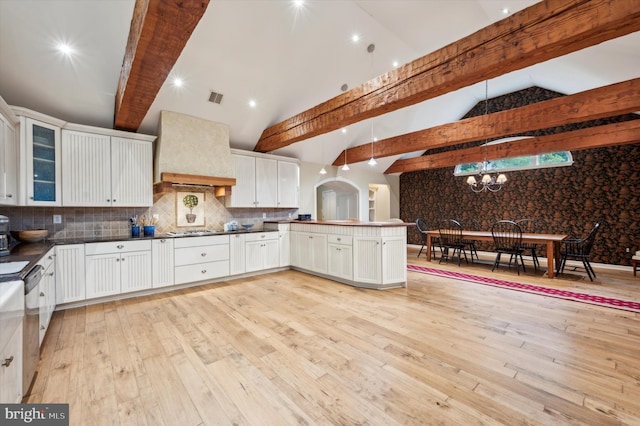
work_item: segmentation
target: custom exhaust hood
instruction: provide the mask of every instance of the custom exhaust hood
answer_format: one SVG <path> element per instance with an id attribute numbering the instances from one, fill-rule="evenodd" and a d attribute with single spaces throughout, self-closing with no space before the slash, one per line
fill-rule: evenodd
<path id="1" fill-rule="evenodd" d="M 169 111 L 161 111 L 154 157 L 154 194 L 161 194 L 174 191 L 176 186 L 194 185 L 216 187 L 216 196 L 224 195 L 225 188 L 236 184 L 235 171 L 229 143 L 229 127 L 225 124 L 214 122 L 191 116 Z"/>

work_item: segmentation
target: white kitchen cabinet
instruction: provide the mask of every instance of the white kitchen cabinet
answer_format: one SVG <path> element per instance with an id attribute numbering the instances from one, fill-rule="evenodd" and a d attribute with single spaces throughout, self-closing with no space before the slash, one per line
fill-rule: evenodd
<path id="1" fill-rule="evenodd" d="M 88 299 L 152 288 L 151 253 L 151 240 L 142 241 L 122 241 L 98 243 L 89 243 L 85 245 L 86 263 L 86 298 Z"/>
<path id="2" fill-rule="evenodd" d="M 24 160 L 21 156 L 21 165 L 24 165 L 24 173 L 20 173 L 22 178 L 24 178 L 25 204 L 35 206 L 61 206 L 61 125 L 53 124 L 20 115 L 20 127 L 21 153 L 24 152 Z"/>
<path id="3" fill-rule="evenodd" d="M 42 259 L 40 263 L 43 268 L 43 272 L 39 287 L 40 294 L 39 295 L 39 344 L 41 346 L 53 313 L 55 309 L 56 299 L 55 248 L 52 248 Z"/>
<path id="4" fill-rule="evenodd" d="M 86 299 L 85 276 L 85 244 L 65 244 L 56 246 L 56 254 L 55 258 L 56 266 L 56 304 L 60 305 L 66 303 L 82 301 Z"/>
<path id="5" fill-rule="evenodd" d="M 328 269 L 327 248 L 327 235 L 318 233 L 296 232 L 292 232 L 293 239 L 291 240 L 296 244 L 291 246 L 291 255 L 292 265 L 309 271 L 326 274 Z"/>
<path id="6" fill-rule="evenodd" d="M 18 167 L 18 148 L 17 129 L 20 122 L 0 97 L 0 204 L 5 205 L 16 205 L 18 201 L 17 183 Z"/>
<path id="7" fill-rule="evenodd" d="M 153 205 L 152 184 L 152 145 L 150 141 L 154 137 L 149 137 L 145 140 L 138 140 L 111 135 L 107 132 L 116 132 L 87 126 L 69 125 L 70 128 L 86 129 L 90 131 L 62 129 L 62 151 L 64 160 L 62 164 L 62 201 L 64 206 L 111 206 L 118 207 L 149 206 Z"/>
<path id="8" fill-rule="evenodd" d="M 232 155 L 236 176 L 236 184 L 232 189 L 230 195 L 225 197 L 225 207 L 281 208 L 296 208 L 299 204 L 299 165 L 294 159 L 280 160 L 278 156 L 262 155 L 236 150 L 232 150 Z"/>
<path id="9" fill-rule="evenodd" d="M 229 275 L 229 235 L 223 235 L 219 236 L 210 236 L 177 238 L 174 243 L 175 247 L 174 251 L 175 259 L 175 280 L 176 284 L 181 284 L 200 281 L 217 278 Z"/>
<path id="10" fill-rule="evenodd" d="M 328 274 L 336 277 L 340 279 L 353 280 L 353 256 L 352 237 L 350 236 L 338 235 L 328 235 Z"/>
<path id="11" fill-rule="evenodd" d="M 162 239 L 156 239 L 152 240 L 152 287 L 155 288 L 171 286 L 175 284 L 174 271 L 174 239 Z"/>
<path id="12" fill-rule="evenodd" d="M 255 191 L 256 191 L 255 157 L 233 154 L 232 156 L 234 163 L 236 181 L 236 185 L 232 187 L 230 195 L 225 197 L 225 203 L 227 207 L 256 207 Z"/>
<path id="13" fill-rule="evenodd" d="M 229 236 L 230 240 L 230 244 L 229 248 L 230 254 L 230 275 L 235 275 L 245 273 L 245 234 L 234 234 Z"/>
<path id="14" fill-rule="evenodd" d="M 299 166 L 296 162 L 282 161 L 278 160 L 277 181 L 278 179 L 277 193 L 278 199 L 277 206 L 281 208 L 299 208 Z"/>
<path id="15" fill-rule="evenodd" d="M 406 239 L 402 237 L 354 237 L 353 244 L 354 280 L 363 283 L 383 285 L 385 284 L 406 281 L 406 257 L 405 253 Z M 397 254 L 402 252 L 402 257 Z"/>
<path id="16" fill-rule="evenodd" d="M 120 207 L 143 206 L 153 206 L 153 147 L 151 142 L 153 138 L 145 140 L 137 140 L 129 138 L 111 136 L 111 177 L 112 205 Z"/>
<path id="17" fill-rule="evenodd" d="M 20 322 L 18 327 L 16 327 L 12 330 L 1 330 L 4 332 L 12 332 L 11 336 L 4 347 L 0 347 L 0 403 L 7 404 L 7 403 L 16 404 L 20 403 L 22 399 L 22 350 L 23 328 L 23 322 Z"/>
<path id="18" fill-rule="evenodd" d="M 279 249 L 279 267 L 286 267 L 290 266 L 291 262 L 290 258 L 291 254 L 291 247 L 289 225 L 287 224 L 280 224 L 278 227 Z"/>
<path id="19" fill-rule="evenodd" d="M 266 207 L 278 207 L 278 187 L 277 183 L 278 164 L 277 160 L 258 157 L 256 157 L 255 160 L 256 191 L 255 196 L 257 208 Z"/>
<path id="20" fill-rule="evenodd" d="M 279 267 L 279 242 L 278 233 L 274 232 L 257 232 L 245 235 L 245 240 L 246 272 L 251 272 Z"/>
<path id="21" fill-rule="evenodd" d="M 62 166 L 62 198 L 64 206 L 111 206 L 110 163 L 110 137 L 105 135 L 74 131 L 62 129 L 62 155 L 64 159 Z"/>

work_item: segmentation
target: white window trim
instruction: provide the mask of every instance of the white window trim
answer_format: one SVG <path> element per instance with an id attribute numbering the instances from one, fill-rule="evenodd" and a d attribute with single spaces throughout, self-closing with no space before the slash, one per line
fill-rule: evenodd
<path id="1" fill-rule="evenodd" d="M 572 166 L 574 162 L 573 157 L 570 151 L 551 151 L 554 152 L 562 152 L 566 154 L 568 158 L 568 161 L 560 163 L 543 164 L 539 164 L 539 160 L 540 156 L 548 154 L 546 153 L 528 156 L 533 158 L 532 164 L 524 166 L 514 167 L 499 167 L 491 168 L 489 171 L 493 173 L 527 170 L 562 167 Z M 472 163 L 457 164 L 454 169 L 454 176 L 462 176 L 477 175 L 479 171 L 471 171 L 461 172 L 460 170 L 461 166 Z M 486 145 L 491 145 L 508 142 L 516 140 L 527 139 L 533 137 L 528 136 L 526 137 L 515 137 L 500 139 L 486 143 Z M 476 162 L 479 166 L 480 169 L 482 165 L 482 161 Z M 518 157 L 509 157 L 514 158 L 524 157 L 523 155 Z M 505 160 L 510 158 L 500 159 L 501 160 Z"/>

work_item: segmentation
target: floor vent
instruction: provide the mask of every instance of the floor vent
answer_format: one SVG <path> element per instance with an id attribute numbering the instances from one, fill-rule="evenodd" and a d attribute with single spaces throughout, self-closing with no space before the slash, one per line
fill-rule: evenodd
<path id="1" fill-rule="evenodd" d="M 222 98 L 223 98 L 223 94 L 211 91 L 211 93 L 209 97 L 209 101 L 217 104 L 221 104 Z"/>

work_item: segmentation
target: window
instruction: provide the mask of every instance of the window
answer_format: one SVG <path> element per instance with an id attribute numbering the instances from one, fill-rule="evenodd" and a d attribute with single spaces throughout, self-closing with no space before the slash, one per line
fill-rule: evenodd
<path id="1" fill-rule="evenodd" d="M 569 166 L 573 164 L 572 154 L 568 151 L 561 151 L 557 152 L 547 153 L 537 155 L 525 156 L 496 160 L 488 162 L 486 169 L 487 171 L 496 172 L 519 170 Z M 478 174 L 482 167 L 482 162 L 473 162 L 475 163 L 457 164 L 454 170 L 454 176 L 461 176 Z M 516 138 L 508 138 L 495 141 L 488 143 L 493 144 L 512 141 Z"/>

